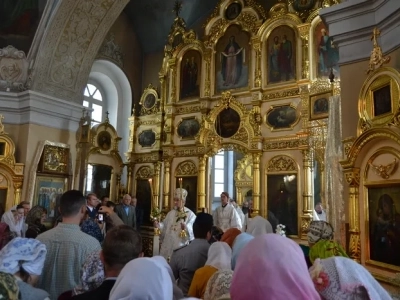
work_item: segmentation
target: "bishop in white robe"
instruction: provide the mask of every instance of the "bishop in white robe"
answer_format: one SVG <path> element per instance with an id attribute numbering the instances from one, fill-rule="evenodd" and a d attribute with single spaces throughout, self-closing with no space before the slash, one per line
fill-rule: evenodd
<path id="1" fill-rule="evenodd" d="M 161 246 L 160 253 L 165 259 L 169 260 L 174 250 L 175 250 L 187 244 L 194 239 L 193 228 L 193 224 L 197 216 L 191 210 L 184 206 L 188 192 L 184 189 L 177 188 L 174 194 L 174 208 L 167 215 L 162 223 L 155 223 L 155 226 L 160 228 L 161 232 L 160 239 Z M 183 229 L 186 233 L 186 237 L 180 237 L 180 234 Z M 179 209 L 182 204 L 185 214 L 181 214 Z"/>
<path id="2" fill-rule="evenodd" d="M 221 206 L 216 208 L 213 214 L 214 225 L 222 229 L 224 232 L 230 228 L 236 228 L 242 231 L 242 224 L 239 216 L 235 208 L 229 202 L 229 195 L 226 191 L 221 194 Z"/>

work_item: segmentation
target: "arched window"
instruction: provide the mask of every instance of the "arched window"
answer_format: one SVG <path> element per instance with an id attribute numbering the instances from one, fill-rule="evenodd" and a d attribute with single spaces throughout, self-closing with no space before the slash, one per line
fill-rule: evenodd
<path id="1" fill-rule="evenodd" d="M 92 114 L 91 116 L 95 123 L 96 122 L 101 123 L 103 120 L 103 105 L 104 105 L 102 93 L 100 91 L 95 85 L 91 84 L 87 84 L 84 90 L 84 95 L 83 106 L 87 107 L 88 108 L 93 109 Z"/>

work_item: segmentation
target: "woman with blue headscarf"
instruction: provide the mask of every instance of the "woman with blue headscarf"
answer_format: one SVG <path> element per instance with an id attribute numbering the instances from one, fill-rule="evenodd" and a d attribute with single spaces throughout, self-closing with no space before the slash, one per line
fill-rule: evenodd
<path id="1" fill-rule="evenodd" d="M 254 237 L 251 235 L 247 233 L 243 233 L 239 235 L 238 235 L 233 243 L 232 252 L 232 270 L 236 269 L 235 268 L 236 262 L 242 250 Z"/>
<path id="2" fill-rule="evenodd" d="M 45 300 L 49 299 L 49 294 L 45 291 L 34 287 L 38 280 L 42 272 L 47 251 L 45 245 L 36 239 L 30 239 L 17 237 L 8 243 L 0 252 L 0 272 L 7 273 L 13 275 L 17 280 L 19 291 L 21 295 L 21 299 L 28 300 Z"/>

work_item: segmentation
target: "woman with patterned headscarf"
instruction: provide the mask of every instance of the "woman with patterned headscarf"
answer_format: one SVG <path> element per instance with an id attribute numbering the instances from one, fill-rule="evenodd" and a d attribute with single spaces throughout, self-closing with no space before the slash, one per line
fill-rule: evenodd
<path id="1" fill-rule="evenodd" d="M 40 234 L 46 231 L 46 227 L 43 223 L 45 222 L 47 215 L 47 211 L 44 207 L 37 205 L 32 208 L 28 213 L 26 217 L 25 223 L 29 226 L 25 234 L 25 237 L 30 238 L 35 238 Z"/>
<path id="2" fill-rule="evenodd" d="M 45 291 L 34 287 L 42 273 L 47 251 L 45 245 L 36 239 L 21 238 L 17 237 L 8 243 L 0 252 L 0 272 L 11 274 L 16 278 L 19 289 L 21 295 L 21 299 L 28 300 L 45 300 L 49 299 L 49 294 Z"/>
<path id="3" fill-rule="evenodd" d="M 209 280 L 207 284 L 206 289 L 204 296 L 204 300 L 215 300 L 226 299 L 229 293 L 230 288 L 233 275 L 233 271 L 231 270 L 221 270 L 217 272 L 209 279 Z"/>
<path id="4" fill-rule="evenodd" d="M 16 278 L 12 275 L 7 273 L 1 272 L 0 273 L 0 299 L 17 300 L 18 300 L 19 290 Z"/>
<path id="5" fill-rule="evenodd" d="M 309 231 L 307 235 L 309 246 L 309 258 L 312 264 L 318 258 L 326 258 L 334 256 L 339 256 L 348 257 L 345 251 L 341 245 L 333 240 L 334 233 L 332 225 L 324 221 L 312 221 L 310 224 Z"/>
<path id="6" fill-rule="evenodd" d="M 309 271 L 315 287 L 322 299 L 331 300 L 351 300 L 355 299 L 372 300 L 390 300 L 392 298 L 363 266 L 352 260 L 344 257 L 332 257 L 325 259 L 317 259 Z"/>

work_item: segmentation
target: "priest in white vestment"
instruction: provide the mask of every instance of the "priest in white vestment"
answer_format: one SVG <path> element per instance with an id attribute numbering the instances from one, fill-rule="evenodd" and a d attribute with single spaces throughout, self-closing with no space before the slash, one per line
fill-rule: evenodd
<path id="1" fill-rule="evenodd" d="M 242 210 L 235 200 L 234 199 L 230 199 L 231 206 L 232 205 L 233 205 L 240 218 L 242 227 L 242 231 L 244 232 L 246 231 L 247 221 L 246 223 L 246 218 Z"/>
<path id="2" fill-rule="evenodd" d="M 221 194 L 221 205 L 216 208 L 213 214 L 214 225 L 220 228 L 225 232 L 227 230 L 231 228 L 236 228 L 242 231 L 242 224 L 239 216 L 235 208 L 229 202 L 229 195 L 226 191 Z"/>
<path id="3" fill-rule="evenodd" d="M 326 212 L 323 210 L 322 203 L 320 202 L 316 204 L 314 209 L 313 212 L 313 220 L 316 221 L 327 221 L 326 216 Z"/>
<path id="4" fill-rule="evenodd" d="M 187 190 L 178 188 L 174 194 L 174 208 L 167 215 L 162 223 L 155 222 L 154 226 L 159 227 L 161 231 L 160 240 L 161 245 L 160 254 L 162 256 L 166 259 L 169 260 L 174 250 L 187 244 L 194 239 L 193 228 L 193 224 L 197 216 L 191 210 L 186 207 L 184 207 L 188 193 Z M 181 203 L 181 199 L 185 214 L 183 216 L 179 210 Z M 186 234 L 186 237 L 180 237 L 181 230 L 185 230 Z"/>

